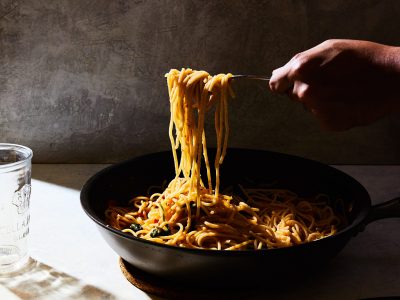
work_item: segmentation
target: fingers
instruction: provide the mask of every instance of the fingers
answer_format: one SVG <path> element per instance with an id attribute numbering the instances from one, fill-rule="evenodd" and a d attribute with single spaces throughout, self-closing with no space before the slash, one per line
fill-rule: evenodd
<path id="1" fill-rule="evenodd" d="M 317 118 L 321 126 L 324 130 L 335 131 L 340 131 L 348 129 L 355 125 L 356 120 L 348 115 L 349 109 L 348 104 L 346 105 L 343 101 L 337 100 L 342 98 L 340 94 L 337 94 L 337 90 L 324 86 L 312 85 L 299 81 L 295 81 L 293 86 L 290 90 L 286 91 L 286 94 L 295 101 L 302 103 L 303 107 Z"/>
<path id="2" fill-rule="evenodd" d="M 371 65 L 371 59 L 368 53 L 370 47 L 352 43 L 344 40 L 328 40 L 312 48 L 296 55 L 283 66 L 273 71 L 269 85 L 272 92 L 285 94 L 294 100 L 299 102 L 318 119 L 324 129 L 339 131 L 348 129 L 352 127 L 368 124 L 390 112 L 390 108 L 382 107 L 381 100 L 384 89 L 380 83 L 383 79 L 382 72 L 373 75 L 376 70 L 375 65 Z"/>
<path id="3" fill-rule="evenodd" d="M 284 66 L 273 71 L 272 74 L 269 84 L 271 91 L 282 94 L 287 92 L 292 89 L 293 85 L 294 84 L 292 80 L 290 80 L 288 75 L 290 71 L 291 67 L 289 63 Z"/>
<path id="4" fill-rule="evenodd" d="M 360 125 L 359 120 L 353 112 L 357 111 L 348 101 L 344 101 L 346 94 L 342 91 L 334 88 L 314 86 L 307 86 L 301 85 L 297 96 L 309 112 L 314 115 L 319 122 L 322 129 L 330 131 L 343 131 L 356 126 Z"/>
<path id="5" fill-rule="evenodd" d="M 310 85 L 301 81 L 295 81 L 291 90 L 292 91 L 287 92 L 287 94 L 291 99 L 296 101 L 301 102 L 304 104 L 306 104 L 306 99 L 314 95 L 310 94 Z"/>
<path id="6" fill-rule="evenodd" d="M 301 89 L 301 84 L 309 81 L 313 76 L 313 69 L 315 69 L 315 62 L 309 60 L 308 56 L 301 53 L 293 57 L 286 65 L 273 71 L 269 84 L 271 91 L 278 93 L 288 93 L 288 91 L 292 90 L 291 94 L 296 94 L 296 90 Z"/>
<path id="7" fill-rule="evenodd" d="M 269 82 L 269 86 L 272 92 L 281 93 L 288 93 L 289 90 L 295 88 L 296 81 L 307 83 L 319 81 L 320 68 L 326 59 L 329 59 L 330 52 L 326 41 L 306 51 L 297 54 L 287 63 L 283 66 L 273 71 Z"/>
<path id="8" fill-rule="evenodd" d="M 359 119 L 354 117 L 354 108 L 348 102 L 350 101 L 345 101 L 346 97 L 357 97 L 354 95 L 349 95 L 349 91 L 343 91 L 339 89 L 326 86 L 308 84 L 301 81 L 294 81 L 293 86 L 285 92 L 289 97 L 295 101 L 302 103 L 303 107 L 312 114 L 314 115 L 319 122 L 322 129 L 330 131 L 343 131 L 359 125 Z"/>

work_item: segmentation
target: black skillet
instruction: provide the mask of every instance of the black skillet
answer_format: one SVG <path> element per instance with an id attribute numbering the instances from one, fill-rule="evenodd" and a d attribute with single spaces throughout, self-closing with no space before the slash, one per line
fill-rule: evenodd
<path id="1" fill-rule="evenodd" d="M 321 268 L 342 249 L 351 237 L 362 231 L 367 224 L 378 219 L 394 217 L 400 217 L 400 197 L 376 206 L 371 206 L 370 196 L 362 185 L 350 176 L 330 166 L 314 161 L 290 155 L 265 151 L 241 149 L 228 149 L 226 158 L 222 166 L 221 181 L 222 187 L 235 186 L 239 183 L 248 186 L 271 184 L 276 187 L 288 188 L 302 196 L 314 196 L 319 193 L 325 193 L 334 198 L 343 198 L 346 205 L 342 212 L 347 216 L 348 224 L 335 235 L 321 240 L 286 248 L 262 250 L 232 251 L 198 250 L 162 245 L 134 237 L 109 227 L 104 221 L 104 212 L 110 199 L 116 201 L 123 205 L 135 195 L 145 194 L 149 186 L 159 185 L 165 180 L 171 180 L 174 176 L 172 155 L 170 151 L 146 155 L 106 168 L 89 179 L 81 191 L 81 203 L 84 210 L 95 223 L 105 240 L 117 254 L 132 265 L 152 275 L 176 282 L 194 282 L 198 281 L 221 284 L 256 283 L 257 279 L 262 282 L 269 282 L 273 279 L 290 277 Z"/>

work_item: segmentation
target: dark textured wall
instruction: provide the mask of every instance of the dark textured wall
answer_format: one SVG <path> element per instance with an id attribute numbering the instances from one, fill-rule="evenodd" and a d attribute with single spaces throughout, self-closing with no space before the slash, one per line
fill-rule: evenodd
<path id="1" fill-rule="evenodd" d="M 88 0 L 47 0 L 5 1 L 0 2 L 0 141 L 25 144 L 34 149 L 36 162 L 114 162 L 140 154 L 170 148 L 167 133 L 169 110 L 164 74 L 171 68 L 190 67 L 214 72 L 268 74 L 295 54 L 329 38 L 357 38 L 398 45 L 400 38 L 400 1 L 366 0 L 362 1 L 334 0 L 319 1 L 295 0 L 260 1 L 256 0 L 134 0 L 130 1 Z M 328 133 L 320 130 L 316 121 L 298 105 L 286 99 L 271 94 L 264 85 L 252 82 L 234 85 L 237 95 L 230 108 L 232 132 L 230 146 L 258 148 L 290 153 L 331 163 L 400 163 L 400 116 L 392 117 L 370 126 L 339 133 Z"/>

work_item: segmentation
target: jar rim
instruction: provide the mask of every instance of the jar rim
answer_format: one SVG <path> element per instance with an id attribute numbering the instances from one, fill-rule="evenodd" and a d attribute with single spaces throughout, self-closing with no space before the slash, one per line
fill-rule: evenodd
<path id="1" fill-rule="evenodd" d="M 0 151 L 3 150 L 12 150 L 22 154 L 22 159 L 21 159 L 17 161 L 8 163 L 0 164 L 0 173 L 14 170 L 21 166 L 25 165 L 31 161 L 33 155 L 33 151 L 29 148 L 25 146 L 17 144 L 7 143 L 0 143 Z"/>

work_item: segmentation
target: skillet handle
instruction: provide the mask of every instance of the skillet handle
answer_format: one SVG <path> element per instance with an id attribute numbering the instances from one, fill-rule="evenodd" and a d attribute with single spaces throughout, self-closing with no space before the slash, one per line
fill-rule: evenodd
<path id="1" fill-rule="evenodd" d="M 367 217 L 365 221 L 365 225 L 377 220 L 387 218 L 399 218 L 400 216 L 400 197 L 397 197 L 397 198 L 378 204 L 371 207 L 371 210 Z"/>

